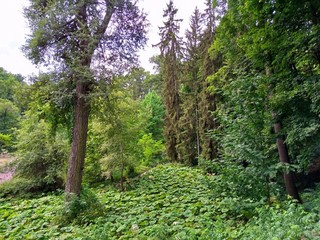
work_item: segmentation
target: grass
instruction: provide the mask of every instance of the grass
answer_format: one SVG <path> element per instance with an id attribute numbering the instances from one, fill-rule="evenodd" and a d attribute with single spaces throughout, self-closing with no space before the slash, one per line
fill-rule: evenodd
<path id="1" fill-rule="evenodd" d="M 318 239 L 320 226 L 318 216 L 320 191 L 310 191 L 304 195 L 305 203 L 303 207 L 289 201 L 268 206 L 263 203 L 257 203 L 250 200 L 231 197 L 221 191 L 221 186 L 215 189 L 214 184 L 221 184 L 216 176 L 207 176 L 197 169 L 173 165 L 163 165 L 153 169 L 138 179 L 131 182 L 127 192 L 121 192 L 110 186 L 104 186 L 94 189 L 87 189 L 83 192 L 87 195 L 76 205 L 82 209 L 81 213 L 71 222 L 67 224 L 60 221 L 63 217 L 61 213 L 69 214 L 72 209 L 68 208 L 63 210 L 63 194 L 58 192 L 47 195 L 37 195 L 30 199 L 24 199 L 8 198 L 0 200 L 0 239 Z"/>

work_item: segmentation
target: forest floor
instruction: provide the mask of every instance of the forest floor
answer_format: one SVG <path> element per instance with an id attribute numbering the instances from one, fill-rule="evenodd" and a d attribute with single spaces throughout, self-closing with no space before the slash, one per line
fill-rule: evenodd
<path id="1" fill-rule="evenodd" d="M 274 239 L 290 239 L 294 240 L 309 239 L 320 239 L 320 184 L 316 189 L 307 191 L 302 194 L 304 204 L 300 205 L 290 200 L 277 200 L 272 204 L 267 204 L 263 201 L 237 196 L 227 188 L 232 183 L 225 183 L 223 176 L 215 175 L 208 175 L 199 169 L 169 164 L 165 164 L 152 169 L 142 176 L 131 181 L 127 191 L 123 192 L 111 185 L 102 185 L 95 188 L 84 188 L 81 201 L 75 201 L 68 207 L 64 205 L 64 196 L 62 191 L 45 194 L 35 194 L 24 197 L 16 198 L 12 197 L 0 198 L 0 240 L 31 239 L 83 239 L 93 240 L 116 239 L 129 240 L 133 239 L 142 240 L 174 240 L 178 239 L 189 240 L 197 239 L 201 240 L 214 239 L 253 239 L 257 240 Z"/>
<path id="2" fill-rule="evenodd" d="M 13 157 L 7 154 L 0 154 L 0 185 L 3 182 L 7 181 L 12 179 L 13 175 L 13 171 L 8 167 L 9 163 L 13 160 Z"/>

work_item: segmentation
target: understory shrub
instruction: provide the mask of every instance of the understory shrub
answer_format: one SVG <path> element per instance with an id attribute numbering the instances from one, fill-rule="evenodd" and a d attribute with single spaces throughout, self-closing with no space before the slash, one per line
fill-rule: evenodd
<path id="1" fill-rule="evenodd" d="M 15 173 L 14 178 L 19 178 L 22 183 L 24 178 L 29 185 L 25 189 L 26 193 L 30 190 L 37 191 L 51 191 L 63 187 L 66 170 L 66 162 L 68 158 L 68 142 L 62 133 L 57 132 L 53 134 L 49 125 L 43 120 L 39 120 L 34 117 L 28 116 L 30 117 L 22 122 L 22 127 L 17 132 L 17 142 L 16 147 L 17 149 L 15 162 L 13 164 Z M 11 184 L 12 194 L 20 192 L 21 190 L 16 182 L 7 183 L 8 189 L 10 189 L 9 185 Z"/>
<path id="2" fill-rule="evenodd" d="M 94 192 L 87 188 L 83 188 L 80 197 L 73 195 L 68 195 L 68 200 L 64 203 L 62 207 L 58 212 L 57 218 L 53 221 L 59 225 L 64 226 L 72 223 L 75 224 L 89 224 L 99 217 L 103 216 L 105 213 L 105 209 L 103 205 L 102 205 Z"/>

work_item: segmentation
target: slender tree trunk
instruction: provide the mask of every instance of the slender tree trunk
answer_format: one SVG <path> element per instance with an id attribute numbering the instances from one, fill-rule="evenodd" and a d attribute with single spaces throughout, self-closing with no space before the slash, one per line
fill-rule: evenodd
<path id="1" fill-rule="evenodd" d="M 290 164 L 287 148 L 285 143 L 284 140 L 283 136 L 279 135 L 281 130 L 281 124 L 279 123 L 275 123 L 274 126 L 275 134 L 277 134 L 277 145 L 279 156 L 280 162 L 284 164 Z M 297 200 L 301 203 L 302 202 L 294 182 L 293 172 L 287 172 L 284 170 L 283 174 L 286 190 L 287 192 L 292 198 Z"/>
<path id="2" fill-rule="evenodd" d="M 76 87 L 76 91 L 75 106 L 73 135 L 69 160 L 68 165 L 68 169 L 66 185 L 65 189 L 67 200 L 71 193 L 72 194 L 80 195 L 82 178 L 82 174 L 84 166 L 84 162 L 86 149 L 86 144 L 88 127 L 89 109 L 89 105 L 87 100 L 88 90 L 88 84 L 78 81 Z"/>
<path id="3" fill-rule="evenodd" d="M 6 123 L 7 111 L 9 109 L 5 109 L 3 119 L 3 129 L 6 133 L 7 132 L 7 128 L 6 124 L 8 123 Z"/>
<path id="4" fill-rule="evenodd" d="M 199 159 L 201 153 L 200 146 L 200 140 L 199 125 L 199 118 L 198 114 L 199 116 L 198 104 L 199 104 L 197 100 L 196 107 L 196 136 L 197 152 L 197 159 Z"/>
<path id="5" fill-rule="evenodd" d="M 120 148 L 121 154 L 120 152 L 121 156 L 121 158 L 120 162 L 121 160 L 120 179 L 120 186 L 122 193 L 124 190 L 124 178 L 123 180 L 124 176 L 124 159 L 123 148 L 122 144 L 120 144 Z"/>

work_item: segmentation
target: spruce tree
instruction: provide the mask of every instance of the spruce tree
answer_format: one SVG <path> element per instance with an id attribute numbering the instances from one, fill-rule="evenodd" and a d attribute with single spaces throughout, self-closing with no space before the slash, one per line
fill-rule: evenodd
<path id="1" fill-rule="evenodd" d="M 200 120 L 199 129 L 201 141 L 201 150 L 202 157 L 208 160 L 216 159 L 217 155 L 217 144 L 208 134 L 209 131 L 217 128 L 217 123 L 212 115 L 216 108 L 216 96 L 208 91 L 209 83 L 207 80 L 208 76 L 212 75 L 215 71 L 215 64 L 210 58 L 208 51 L 214 39 L 216 20 L 214 5 L 212 0 L 207 0 L 206 5 L 207 7 L 204 14 L 203 14 L 202 18 L 206 27 L 202 35 L 201 46 L 202 61 L 202 65 L 200 70 L 200 74 L 202 83 L 199 117 Z"/>
<path id="2" fill-rule="evenodd" d="M 201 56 L 200 47 L 200 38 L 202 33 L 201 20 L 201 14 L 198 8 L 196 8 L 190 20 L 190 29 L 186 31 L 185 55 L 183 72 L 182 87 L 180 92 L 181 98 L 181 117 L 179 122 L 179 126 L 181 131 L 179 134 L 179 141 L 178 150 L 180 158 L 186 163 L 190 165 L 196 165 L 200 154 L 200 145 L 199 122 L 199 108 L 201 84 L 201 80 L 199 76 L 199 72 Z"/>
<path id="3" fill-rule="evenodd" d="M 178 10 L 174 6 L 172 1 L 170 1 L 165 10 L 163 16 L 166 20 L 164 22 L 164 26 L 159 27 L 160 33 L 159 33 L 161 40 L 156 46 L 160 47 L 160 52 L 163 63 L 162 78 L 163 76 L 163 96 L 165 108 L 165 117 L 164 132 L 166 143 L 167 156 L 169 160 L 174 162 L 179 161 L 177 149 L 179 128 L 178 127 L 178 123 L 180 116 L 180 110 L 179 83 L 181 72 L 181 55 L 182 57 L 181 49 L 182 41 L 180 37 L 178 36 L 180 27 L 179 23 L 183 20 L 175 18 Z"/>

